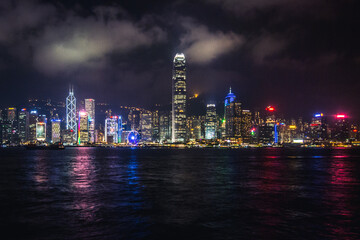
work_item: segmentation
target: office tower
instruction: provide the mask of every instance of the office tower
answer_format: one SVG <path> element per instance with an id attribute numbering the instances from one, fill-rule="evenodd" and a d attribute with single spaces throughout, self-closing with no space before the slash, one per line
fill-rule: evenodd
<path id="1" fill-rule="evenodd" d="M 159 110 L 154 110 L 152 113 L 152 140 L 155 142 L 159 142 L 160 140 L 160 135 L 159 116 Z"/>
<path id="2" fill-rule="evenodd" d="M 111 143 L 121 143 L 122 141 L 122 117 L 120 116 L 110 116 L 110 117 L 105 119 L 105 142 L 110 144 Z"/>
<path id="3" fill-rule="evenodd" d="M 276 125 L 276 121 L 274 111 L 275 113 L 275 108 L 271 106 L 269 106 L 264 110 L 266 110 L 265 113 L 266 119 L 265 123 L 261 124 L 259 127 L 259 143 L 261 143 L 265 145 L 269 145 L 277 142 L 276 133 L 276 128 L 275 130 Z"/>
<path id="4" fill-rule="evenodd" d="M 328 129 L 326 118 L 323 113 L 316 113 L 312 119 L 310 126 L 310 134 L 309 134 L 312 141 L 314 141 L 314 143 L 320 143 L 328 139 L 327 133 Z"/>
<path id="5" fill-rule="evenodd" d="M 252 115 L 250 111 L 251 110 L 242 110 L 241 123 L 241 136 L 243 140 L 244 143 L 250 143 L 251 139 L 252 120 Z"/>
<path id="6" fill-rule="evenodd" d="M 20 142 L 24 143 L 28 140 L 29 126 L 29 113 L 26 108 L 24 108 L 19 112 L 18 121 L 18 125 Z"/>
<path id="7" fill-rule="evenodd" d="M 129 115 L 128 113 L 128 117 L 130 128 L 131 130 L 140 131 L 140 111 L 138 110 L 130 110 Z"/>
<path id="8" fill-rule="evenodd" d="M 149 111 L 142 111 L 140 117 L 140 122 L 141 140 L 143 142 L 148 142 L 152 141 L 152 113 Z"/>
<path id="9" fill-rule="evenodd" d="M 7 120 L 11 121 L 15 121 L 16 119 L 16 108 L 11 107 L 13 108 L 8 108 L 7 111 Z"/>
<path id="10" fill-rule="evenodd" d="M 89 139 L 90 143 L 94 143 L 95 141 L 95 100 L 93 99 L 85 99 L 85 111 L 88 113 L 89 117 Z"/>
<path id="11" fill-rule="evenodd" d="M 207 104 L 206 118 L 205 123 L 205 138 L 208 139 L 215 139 L 216 137 L 216 129 L 217 121 L 216 108 L 215 104 Z"/>
<path id="12" fill-rule="evenodd" d="M 33 142 L 37 141 L 36 140 L 36 124 L 38 121 L 38 114 L 36 110 L 31 110 L 29 116 L 29 120 L 28 137 L 28 141 Z"/>
<path id="13" fill-rule="evenodd" d="M 235 133 L 234 123 L 235 113 L 235 102 L 236 98 L 235 94 L 231 92 L 231 87 L 229 91 L 229 92 L 225 98 L 225 102 L 224 100 L 225 106 L 225 112 L 224 116 L 225 122 L 225 137 L 229 138 L 234 137 Z"/>
<path id="14" fill-rule="evenodd" d="M 171 115 L 169 111 L 160 111 L 159 114 L 159 134 L 161 144 L 163 142 L 165 142 L 171 140 Z"/>
<path id="15" fill-rule="evenodd" d="M 234 111 L 235 113 L 233 122 L 234 126 L 233 125 L 234 131 L 234 137 L 239 139 L 240 138 L 242 137 L 241 133 L 242 117 L 242 112 L 241 103 L 239 102 L 235 102 L 234 105 Z"/>
<path id="16" fill-rule="evenodd" d="M 348 116 L 344 114 L 337 114 L 335 117 L 335 122 L 333 131 L 332 136 L 333 139 L 337 141 L 345 143 L 345 142 L 349 142 L 350 132 L 350 124 L 348 120 Z"/>
<path id="17" fill-rule="evenodd" d="M 36 140 L 39 141 L 45 141 L 46 139 L 46 122 L 37 122 L 36 125 Z"/>
<path id="18" fill-rule="evenodd" d="M 56 143 L 61 142 L 61 120 L 59 119 L 52 119 L 51 122 L 51 141 L 52 143 Z"/>
<path id="19" fill-rule="evenodd" d="M 172 142 L 184 142 L 186 139 L 186 66 L 185 55 L 181 53 L 177 53 L 174 58 L 173 64 L 172 89 Z"/>
<path id="20" fill-rule="evenodd" d="M 12 122 L 6 119 L 3 119 L 1 122 L 1 127 L 0 125 L 1 131 L 1 144 L 11 144 L 12 126 Z"/>
<path id="21" fill-rule="evenodd" d="M 70 130 L 70 134 L 72 134 L 73 143 L 76 143 L 77 137 L 77 131 L 76 112 L 76 99 L 74 95 L 74 91 L 73 86 L 70 86 L 69 92 L 69 96 L 66 99 L 66 129 L 69 130 Z"/>
<path id="22" fill-rule="evenodd" d="M 88 113 L 84 110 L 80 111 L 79 110 L 79 114 L 78 133 L 78 144 L 81 145 L 88 144 L 89 142 L 89 118 Z"/>

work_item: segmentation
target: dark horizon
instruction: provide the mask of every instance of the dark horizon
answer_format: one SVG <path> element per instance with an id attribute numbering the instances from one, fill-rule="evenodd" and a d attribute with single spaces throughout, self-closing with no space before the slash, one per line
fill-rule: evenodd
<path id="1" fill-rule="evenodd" d="M 115 1 L 52 1 L 1 1 L 0 7 L 0 77 L 2 85 L 0 97 L 0 107 L 6 107 L 24 104 L 30 98 L 65 100 L 70 82 L 75 85 L 75 94 L 79 100 L 86 97 L 94 98 L 98 102 L 148 108 L 156 104 L 167 104 L 171 102 L 171 81 L 172 61 L 176 52 L 184 52 L 187 60 L 187 82 L 188 96 L 198 93 L 207 101 L 222 101 L 231 87 L 245 109 L 261 109 L 273 104 L 284 116 L 299 117 L 309 117 L 316 112 L 331 114 L 342 112 L 360 120 L 359 95 L 360 52 L 358 47 L 360 18 L 357 13 L 360 3 L 353 0 L 339 2 L 321 0 L 306 2 L 296 0 L 286 1 L 259 1 L 253 2 L 229 0 L 224 1 L 204 0 L 196 3 L 183 1 L 167 2 L 126 1 L 120 4 Z"/>

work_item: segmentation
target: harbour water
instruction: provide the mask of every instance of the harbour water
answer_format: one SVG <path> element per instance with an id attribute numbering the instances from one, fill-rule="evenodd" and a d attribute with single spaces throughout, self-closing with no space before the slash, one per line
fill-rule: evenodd
<path id="1" fill-rule="evenodd" d="M 62 151 L 40 150 L 30 151 L 15 149 L 0 149 L 0 219 L 1 239 L 360 239 L 360 150 L 351 149 L 145 149 L 68 148 Z"/>

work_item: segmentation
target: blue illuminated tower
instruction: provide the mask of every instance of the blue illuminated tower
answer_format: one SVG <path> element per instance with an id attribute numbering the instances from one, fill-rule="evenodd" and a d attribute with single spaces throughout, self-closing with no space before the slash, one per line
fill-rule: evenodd
<path id="1" fill-rule="evenodd" d="M 77 131 L 76 112 L 76 99 L 74 95 L 74 90 L 72 85 L 70 85 L 69 94 L 69 95 L 66 99 L 66 129 L 71 131 L 72 137 L 72 142 L 75 143 L 76 143 L 77 139 Z"/>

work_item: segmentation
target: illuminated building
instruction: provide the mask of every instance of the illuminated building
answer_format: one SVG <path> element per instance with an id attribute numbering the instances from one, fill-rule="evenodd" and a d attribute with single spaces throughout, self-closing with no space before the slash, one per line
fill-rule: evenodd
<path id="1" fill-rule="evenodd" d="M 36 140 L 39 141 L 45 141 L 46 139 L 46 122 L 37 122 L 36 125 Z"/>
<path id="2" fill-rule="evenodd" d="M 188 139 L 193 140 L 198 140 L 204 138 L 204 134 L 202 133 L 205 131 L 204 128 L 205 124 L 204 120 L 200 115 L 199 117 L 195 116 L 192 116 L 187 118 L 188 137 Z"/>
<path id="3" fill-rule="evenodd" d="M 95 100 L 93 99 L 85 99 L 85 110 L 88 114 L 89 118 L 89 141 L 90 143 L 94 143 L 95 141 Z"/>
<path id="4" fill-rule="evenodd" d="M 241 136 L 243 140 L 243 142 L 248 143 L 252 142 L 251 141 L 251 137 L 252 121 L 252 115 L 250 111 L 251 110 L 242 110 L 241 125 Z"/>
<path id="5" fill-rule="evenodd" d="M 208 139 L 215 139 L 216 137 L 216 129 L 217 121 L 216 108 L 215 104 L 207 104 L 206 118 L 205 123 L 205 138 Z"/>
<path id="6" fill-rule="evenodd" d="M 231 87 L 229 91 L 229 92 L 225 98 L 225 112 L 224 116 L 225 120 L 225 137 L 229 138 L 234 137 L 235 133 L 234 121 L 235 115 L 235 102 L 236 98 L 235 94 L 231 92 Z"/>
<path id="7" fill-rule="evenodd" d="M 110 116 L 110 118 L 106 118 L 105 123 L 105 142 L 110 144 L 113 143 L 121 143 L 122 141 L 122 117 L 120 116 Z"/>
<path id="8" fill-rule="evenodd" d="M 29 116 L 29 120 L 28 137 L 28 141 L 33 142 L 37 141 L 36 140 L 36 124 L 38 121 L 38 114 L 36 110 L 31 110 Z"/>
<path id="9" fill-rule="evenodd" d="M 350 125 L 348 120 L 348 116 L 344 114 L 337 114 L 335 117 L 335 121 L 334 128 L 332 134 L 334 140 L 342 142 L 347 142 L 349 141 L 350 133 Z"/>
<path id="10" fill-rule="evenodd" d="M 265 123 L 264 123 L 259 126 L 259 143 L 266 145 L 277 143 L 278 139 L 277 137 L 278 133 L 277 124 L 276 126 L 275 116 L 274 111 L 275 113 L 275 108 L 271 106 L 268 106 L 265 110 L 266 119 Z"/>
<path id="11" fill-rule="evenodd" d="M 128 119 L 130 124 L 131 130 L 140 131 L 140 114 L 141 114 L 139 110 L 135 110 L 131 109 L 128 115 Z"/>
<path id="12" fill-rule="evenodd" d="M 79 112 L 79 116 L 78 133 L 78 144 L 81 145 L 88 144 L 89 142 L 89 117 L 87 112 L 83 110 Z"/>
<path id="13" fill-rule="evenodd" d="M 59 119 L 52 119 L 51 122 L 51 141 L 52 143 L 56 143 L 61 142 L 61 128 L 60 123 L 61 125 L 61 120 Z"/>
<path id="14" fill-rule="evenodd" d="M 171 136 L 172 142 L 184 142 L 186 139 L 186 65 L 185 56 L 181 53 L 177 53 L 174 58 L 173 65 L 173 71 L 172 82 L 173 80 L 172 89 L 172 134 Z"/>
<path id="15" fill-rule="evenodd" d="M 18 119 L 19 133 L 20 142 L 24 143 L 25 142 L 28 140 L 29 124 L 29 112 L 24 108 L 25 109 L 21 109 L 21 110 L 19 113 Z"/>
<path id="16" fill-rule="evenodd" d="M 76 99 L 74 95 L 74 91 L 73 86 L 70 86 L 69 92 L 69 96 L 66 99 L 66 129 L 69 130 L 73 130 L 69 133 L 74 135 L 72 137 L 73 139 L 73 143 L 76 143 L 77 138 L 77 134 L 78 128 L 77 130 L 76 113 Z"/>
<path id="17" fill-rule="evenodd" d="M 16 108 L 11 107 L 13 108 L 8 108 L 7 111 L 7 120 L 11 121 L 15 121 L 16 119 Z"/>
<path id="18" fill-rule="evenodd" d="M 165 142 L 171 140 L 171 116 L 169 112 L 167 111 L 160 111 L 159 114 L 159 135 L 161 144 L 163 142 Z"/>
<path id="19" fill-rule="evenodd" d="M 239 102 L 235 102 L 234 105 L 234 113 L 235 113 L 233 117 L 233 131 L 234 135 L 233 136 L 238 139 L 242 137 L 241 131 L 242 129 L 242 112 L 241 103 Z"/>
<path id="20" fill-rule="evenodd" d="M 323 113 L 316 113 L 318 114 L 314 114 L 314 116 L 312 119 L 310 126 L 310 137 L 312 141 L 316 142 L 320 142 L 324 141 L 328 139 L 328 125 L 325 117 Z"/>
<path id="21" fill-rule="evenodd" d="M 160 140 L 160 135 L 159 116 L 159 110 L 156 110 L 152 112 L 152 140 L 155 142 L 159 142 Z"/>
<path id="22" fill-rule="evenodd" d="M 140 121 L 141 141 L 143 142 L 147 142 L 152 141 L 152 113 L 149 111 L 142 111 L 140 117 Z"/>

